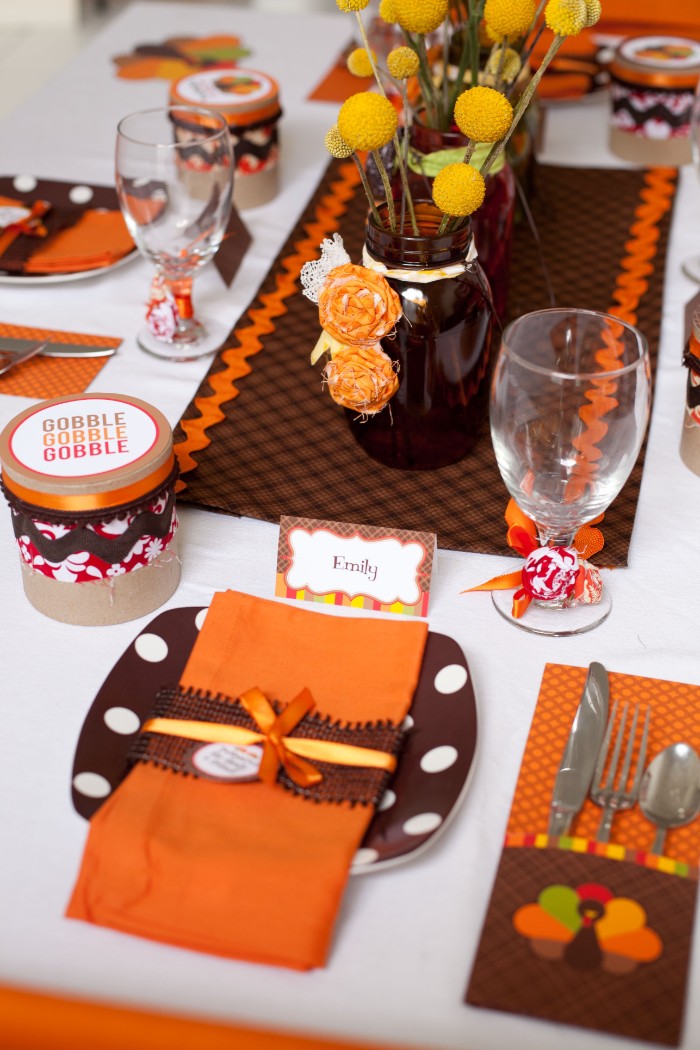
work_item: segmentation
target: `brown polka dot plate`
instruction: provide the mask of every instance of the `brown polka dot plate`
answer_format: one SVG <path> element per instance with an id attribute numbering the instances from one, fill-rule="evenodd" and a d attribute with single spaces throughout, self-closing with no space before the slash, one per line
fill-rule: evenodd
<path id="1" fill-rule="evenodd" d="M 90 210 L 119 213 L 120 209 L 115 187 L 39 178 L 29 173 L 22 174 L 0 176 L 0 234 L 5 223 L 16 222 L 26 217 L 25 212 L 37 201 L 47 201 L 51 208 L 43 219 L 47 232 L 45 237 L 23 237 L 13 242 L 0 256 L 0 284 L 44 284 L 88 279 L 122 266 L 139 256 L 135 244 L 132 249 L 109 263 L 84 269 L 48 272 L 25 272 L 22 264 L 53 235 L 74 225 Z M 97 248 L 110 248 L 100 243 Z"/>
<path id="2" fill-rule="evenodd" d="M 468 787 L 477 742 L 477 719 L 475 697 L 466 660 L 458 644 L 448 636 L 429 631 L 418 685 L 406 723 L 406 736 L 398 767 L 381 801 L 353 863 L 352 874 L 369 872 L 412 859 L 435 841 L 457 809 Z M 127 752 L 142 723 L 151 715 L 155 695 L 162 686 L 179 680 L 206 614 L 206 607 L 170 609 L 158 615 L 133 641 L 107 676 L 87 715 L 77 745 L 72 774 L 72 797 L 75 810 L 88 820 L 128 773 Z"/>

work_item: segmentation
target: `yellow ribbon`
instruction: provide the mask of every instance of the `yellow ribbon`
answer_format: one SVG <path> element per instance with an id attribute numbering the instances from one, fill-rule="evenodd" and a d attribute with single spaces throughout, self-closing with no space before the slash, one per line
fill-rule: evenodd
<path id="1" fill-rule="evenodd" d="M 330 351 L 331 358 L 341 350 L 346 348 L 347 344 L 344 344 L 332 336 L 324 329 L 323 329 L 310 356 L 310 362 L 313 366 L 326 351 Z"/>
<path id="2" fill-rule="evenodd" d="M 320 783 L 324 776 L 307 759 L 357 767 L 380 769 L 393 772 L 396 766 L 396 757 L 386 752 L 330 741 L 314 739 L 293 738 L 288 735 L 315 704 L 310 693 L 306 688 L 277 715 L 269 701 L 259 688 L 253 688 L 240 695 L 239 700 L 259 727 L 260 731 L 230 725 L 185 719 L 153 718 L 144 723 L 142 731 L 182 737 L 197 741 L 244 746 L 263 742 L 263 754 L 259 771 L 261 780 L 274 784 L 280 763 L 292 781 L 303 788 Z"/>

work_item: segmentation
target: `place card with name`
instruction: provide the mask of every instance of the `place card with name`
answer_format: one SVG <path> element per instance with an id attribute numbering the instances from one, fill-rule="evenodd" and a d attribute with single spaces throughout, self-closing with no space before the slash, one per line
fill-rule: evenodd
<path id="1" fill-rule="evenodd" d="M 280 525 L 275 595 L 282 597 L 313 602 L 425 617 L 428 611 L 431 581 L 436 549 L 436 534 L 312 519 L 283 516 Z"/>

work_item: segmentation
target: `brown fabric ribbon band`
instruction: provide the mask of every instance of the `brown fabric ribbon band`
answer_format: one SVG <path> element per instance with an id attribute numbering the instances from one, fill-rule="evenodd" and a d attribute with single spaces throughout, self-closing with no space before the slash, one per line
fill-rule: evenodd
<path id="1" fill-rule="evenodd" d="M 277 770 L 276 782 L 288 790 L 314 801 L 368 805 L 378 805 L 391 774 L 386 769 L 344 765 L 323 761 L 313 761 L 321 776 L 317 782 L 304 784 L 295 781 L 282 763 Z M 239 701 L 194 690 L 166 687 L 158 693 L 151 724 L 157 726 L 160 720 L 178 720 L 222 726 L 234 726 L 256 732 L 260 725 Z M 397 756 L 403 740 L 403 732 L 399 727 L 381 722 L 342 725 L 316 713 L 307 712 L 287 735 L 294 740 L 318 741 L 366 749 L 389 756 Z M 185 736 L 167 735 L 148 731 L 148 721 L 145 730 L 135 741 L 129 753 L 129 763 L 149 762 L 182 774 L 201 776 L 190 759 L 195 741 Z M 284 705 L 272 700 L 270 704 L 277 716 L 284 712 Z"/>

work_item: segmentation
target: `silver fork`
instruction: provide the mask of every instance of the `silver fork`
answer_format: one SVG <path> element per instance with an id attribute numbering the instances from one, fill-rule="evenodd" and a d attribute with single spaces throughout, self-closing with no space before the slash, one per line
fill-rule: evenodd
<path id="1" fill-rule="evenodd" d="M 617 701 L 608 724 L 596 767 L 590 794 L 593 801 L 603 809 L 596 837 L 596 841 L 609 842 L 613 818 L 618 811 L 631 808 L 637 801 L 646 755 L 651 708 L 647 707 L 641 735 L 635 769 L 629 782 L 637 732 L 639 704 L 634 706 L 628 739 L 621 769 L 618 776 L 618 767 L 624 741 L 628 709 L 628 704 L 624 704 L 606 776 L 604 776 L 609 754 L 618 707 Z"/>

